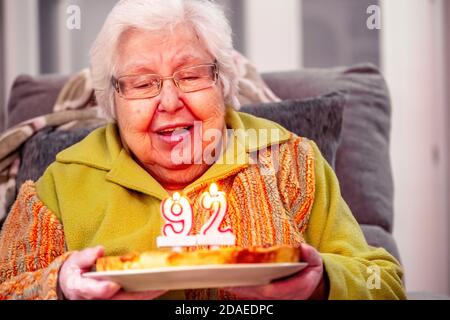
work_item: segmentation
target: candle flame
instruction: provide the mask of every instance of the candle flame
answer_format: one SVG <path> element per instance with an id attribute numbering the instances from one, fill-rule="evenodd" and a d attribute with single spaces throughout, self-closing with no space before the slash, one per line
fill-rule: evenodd
<path id="1" fill-rule="evenodd" d="M 209 191 L 211 195 L 217 195 L 218 193 L 218 188 L 216 184 L 214 183 L 213 182 L 210 186 L 210 190 Z"/>
<path id="2" fill-rule="evenodd" d="M 181 197 L 179 192 L 175 192 L 172 197 L 173 200 L 175 201 L 179 201 Z"/>

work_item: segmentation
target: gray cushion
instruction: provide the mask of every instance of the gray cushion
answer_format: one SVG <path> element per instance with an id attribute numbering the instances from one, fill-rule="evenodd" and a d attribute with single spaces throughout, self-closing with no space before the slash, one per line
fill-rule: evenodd
<path id="1" fill-rule="evenodd" d="M 45 114 L 51 113 L 54 105 L 61 89 L 69 77 L 58 75 L 43 75 L 34 77 L 27 75 L 20 75 L 14 82 L 11 90 L 11 94 L 8 105 L 8 110 L 7 129 L 23 121 Z"/>
<path id="2" fill-rule="evenodd" d="M 272 90 L 282 99 L 301 99 L 327 93 L 331 91 L 346 92 L 346 101 L 340 146 L 337 151 L 336 162 L 336 173 L 339 179 L 343 196 L 359 223 L 372 224 L 380 226 L 388 231 L 392 231 L 393 209 L 393 185 L 389 153 L 390 116 L 391 110 L 389 96 L 385 81 L 377 68 L 369 64 L 363 64 L 350 67 L 342 67 L 331 69 L 307 69 L 298 71 L 264 74 L 263 78 Z"/>
<path id="3" fill-rule="evenodd" d="M 22 148 L 21 153 L 21 159 L 22 159 L 16 182 L 16 194 L 20 187 L 25 181 L 30 179 L 34 181 L 41 177 L 45 170 L 55 159 L 57 153 L 80 141 L 92 131 L 96 126 L 86 128 L 82 128 L 66 131 L 55 131 L 51 128 L 44 129 L 38 132 L 27 141 Z"/>
<path id="4" fill-rule="evenodd" d="M 242 107 L 241 111 L 249 113 L 253 115 L 271 120 L 278 123 L 290 131 L 295 133 L 300 136 L 306 137 L 316 142 L 326 160 L 334 167 L 335 162 L 336 152 L 340 140 L 342 125 L 343 111 L 345 100 L 342 94 L 336 93 L 303 100 L 286 100 L 277 103 L 255 104 L 247 105 Z"/>
<path id="5" fill-rule="evenodd" d="M 397 259 L 400 261 L 400 257 L 398 249 L 395 241 L 392 235 L 382 228 L 375 225 L 371 225 L 361 224 L 361 228 L 368 244 L 375 247 L 383 247 Z"/>

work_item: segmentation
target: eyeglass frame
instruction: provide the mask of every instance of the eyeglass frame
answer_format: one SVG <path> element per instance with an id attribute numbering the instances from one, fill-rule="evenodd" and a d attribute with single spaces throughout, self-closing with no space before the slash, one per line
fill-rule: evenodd
<path id="1" fill-rule="evenodd" d="M 206 89 L 211 87 L 216 84 L 219 77 L 219 68 L 217 59 L 215 59 L 213 63 L 205 64 L 201 64 L 189 66 L 173 72 L 172 76 L 164 77 L 159 74 L 146 73 L 142 74 L 136 74 L 124 75 L 117 78 L 113 76 L 111 78 L 111 83 L 114 89 L 119 95 L 121 97 L 128 100 L 135 100 L 152 98 L 158 96 L 161 92 L 165 80 L 172 80 L 172 81 L 178 89 L 184 93 L 194 92 Z M 139 75 L 155 75 L 159 77 L 159 81 L 158 90 L 157 94 L 145 97 L 139 98 L 128 98 L 124 96 L 121 92 L 119 84 L 119 79 L 132 76 L 137 76 Z M 214 77 L 214 81 L 212 85 L 207 87 L 190 91 L 185 91 L 180 88 L 178 81 L 175 80 L 175 74 L 189 68 L 198 67 L 202 66 L 209 66 L 214 67 L 213 72 Z"/>

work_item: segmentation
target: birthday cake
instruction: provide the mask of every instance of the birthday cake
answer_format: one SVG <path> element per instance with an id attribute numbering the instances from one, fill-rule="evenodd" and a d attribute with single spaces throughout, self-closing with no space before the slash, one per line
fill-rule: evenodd
<path id="1" fill-rule="evenodd" d="M 300 248 L 287 246 L 255 247 L 245 248 L 235 247 L 222 247 L 215 249 L 199 249 L 191 251 L 183 251 L 179 252 L 167 250 L 160 250 L 148 251 L 141 253 L 133 253 L 121 256 L 108 256 L 97 259 L 96 266 L 96 271 L 130 270 L 169 267 L 203 265 L 233 264 L 254 263 L 279 263 L 300 262 Z"/>

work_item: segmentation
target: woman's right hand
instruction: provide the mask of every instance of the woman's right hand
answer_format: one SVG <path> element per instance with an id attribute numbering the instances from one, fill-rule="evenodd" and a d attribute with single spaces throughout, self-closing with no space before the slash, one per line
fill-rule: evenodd
<path id="1" fill-rule="evenodd" d="M 97 245 L 97 247 L 85 249 L 81 251 L 75 252 L 69 256 L 62 266 L 59 273 L 58 282 L 59 287 L 65 299 L 73 300 L 96 299 L 132 300 L 139 299 L 148 300 L 156 298 L 167 291 L 162 290 L 132 293 L 122 291 L 120 285 L 114 282 L 103 280 L 102 281 L 83 277 L 83 273 L 90 271 L 98 258 L 102 257 L 104 253 L 103 247 Z"/>

